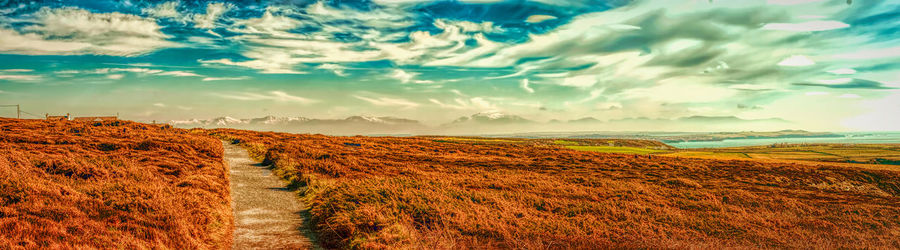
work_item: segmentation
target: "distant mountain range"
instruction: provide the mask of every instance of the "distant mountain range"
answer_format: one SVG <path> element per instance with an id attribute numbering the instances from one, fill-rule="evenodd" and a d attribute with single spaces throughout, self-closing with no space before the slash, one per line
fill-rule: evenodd
<path id="1" fill-rule="evenodd" d="M 194 119 L 169 122 L 172 126 L 186 128 L 230 128 L 269 131 L 306 133 L 341 134 L 411 134 L 428 128 L 414 120 L 392 117 L 353 116 L 342 119 L 315 119 L 303 117 L 283 117 L 267 116 L 259 118 L 241 119 L 226 116 L 205 120 Z"/>
<path id="2" fill-rule="evenodd" d="M 254 130 L 302 133 L 316 133 L 340 135 L 398 135 L 421 134 L 468 134 L 472 135 L 505 133 L 549 131 L 607 131 L 627 129 L 633 131 L 641 130 L 654 131 L 667 128 L 671 131 L 698 131 L 697 128 L 707 128 L 712 131 L 719 125 L 739 126 L 744 125 L 774 124 L 780 126 L 790 123 L 782 119 L 744 119 L 733 116 L 694 116 L 671 119 L 633 118 L 604 121 L 592 117 L 588 117 L 566 121 L 553 120 L 548 122 L 538 122 L 515 115 L 493 111 L 489 111 L 461 117 L 440 126 L 427 126 L 416 120 L 385 116 L 352 116 L 342 119 L 318 119 L 303 117 L 282 117 L 270 116 L 248 119 L 241 119 L 225 116 L 205 120 L 195 119 L 169 121 L 171 125 L 183 128 L 230 128 Z"/>

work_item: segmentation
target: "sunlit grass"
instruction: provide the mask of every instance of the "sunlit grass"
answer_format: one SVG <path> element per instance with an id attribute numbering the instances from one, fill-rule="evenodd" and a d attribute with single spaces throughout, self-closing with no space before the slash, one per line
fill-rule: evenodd
<path id="1" fill-rule="evenodd" d="M 523 141 L 504 139 L 482 138 L 477 138 L 471 137 L 473 138 L 463 137 L 443 137 L 438 140 L 442 140 L 456 142 L 482 143 L 520 143 Z"/>
<path id="2" fill-rule="evenodd" d="M 663 155 L 671 156 L 688 157 L 706 158 L 713 159 L 746 159 L 750 157 L 744 153 L 736 152 L 718 152 L 696 151 L 678 151 L 676 152 L 668 153 Z"/>
<path id="3" fill-rule="evenodd" d="M 0 119 L 0 249 L 188 249 L 222 249 L 230 247 L 233 223 L 230 205 L 227 171 L 222 161 L 222 144 L 214 138 L 180 129 L 123 121 L 101 122 L 82 122 Z"/>
<path id="4" fill-rule="evenodd" d="M 689 245 L 704 248 L 875 248 L 900 244 L 900 225 L 895 218 L 899 215 L 900 173 L 891 171 L 754 161 L 698 159 L 691 157 L 642 157 L 571 150 L 550 140 L 516 140 L 524 143 L 449 143 L 429 137 L 342 137 L 255 132 L 221 129 L 209 133 L 224 138 L 236 138 L 254 150 L 265 149 L 265 162 L 274 165 L 275 172 L 303 190 L 301 197 L 308 202 L 313 223 L 324 246 L 335 248 L 411 249 L 456 248 L 490 249 L 682 248 Z M 589 146 L 599 152 L 648 153 L 659 150 L 631 147 Z M 655 142 L 616 140 L 616 145 L 661 146 Z M 604 141 L 572 139 L 580 145 L 603 145 Z"/>
<path id="5" fill-rule="evenodd" d="M 553 143 L 559 145 L 565 145 L 570 146 L 579 145 L 579 143 L 574 141 L 562 140 L 554 140 Z"/>
<path id="6" fill-rule="evenodd" d="M 610 153 L 637 154 L 650 154 L 664 152 L 668 151 L 654 149 L 631 147 L 626 147 L 604 146 L 566 146 L 566 148 L 583 151 L 597 152 Z"/>

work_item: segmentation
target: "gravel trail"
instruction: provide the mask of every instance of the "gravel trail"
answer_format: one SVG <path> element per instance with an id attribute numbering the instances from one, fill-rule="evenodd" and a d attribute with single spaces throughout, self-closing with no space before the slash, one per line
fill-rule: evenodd
<path id="1" fill-rule="evenodd" d="M 225 160 L 230 169 L 232 204 L 235 222 L 233 249 L 318 249 L 314 243 L 314 235 L 308 228 L 308 216 L 305 205 L 298 199 L 296 193 L 286 187 L 286 183 L 276 176 L 266 167 L 252 160 L 246 150 L 237 145 L 223 142 L 225 149 Z"/>

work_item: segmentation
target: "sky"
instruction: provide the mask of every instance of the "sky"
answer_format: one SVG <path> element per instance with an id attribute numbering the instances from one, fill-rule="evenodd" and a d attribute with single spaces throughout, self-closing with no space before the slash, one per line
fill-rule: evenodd
<path id="1" fill-rule="evenodd" d="M 695 116 L 734 116 L 744 119 L 776 119 L 790 121 L 792 128 L 825 131 L 849 131 L 900 130 L 900 1 L 826 0 L 727 1 L 723 0 L 651 1 L 484 0 L 430 1 L 415 0 L 175 1 L 0 1 L 0 104 L 18 104 L 30 114 L 119 115 L 126 120 L 158 121 L 225 116 L 250 118 L 268 115 L 320 118 L 341 118 L 354 115 L 389 116 L 420 120 L 427 124 L 440 124 L 478 112 L 503 112 L 536 121 L 569 120 L 591 117 L 604 121 L 636 118 L 667 119 Z M 0 109 L 0 116 L 15 116 L 15 109 Z"/>

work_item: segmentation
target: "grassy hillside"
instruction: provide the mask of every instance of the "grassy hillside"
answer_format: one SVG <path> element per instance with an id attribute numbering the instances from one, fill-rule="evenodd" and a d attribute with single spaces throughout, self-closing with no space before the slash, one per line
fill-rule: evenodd
<path id="1" fill-rule="evenodd" d="M 221 249 L 230 247 L 232 223 L 227 172 L 222 162 L 222 147 L 219 141 L 204 135 L 194 135 L 185 130 L 121 121 L 109 122 L 82 122 L 0 119 L 0 246 L 22 247 L 27 249 L 48 248 L 161 248 L 184 249 L 208 248 Z"/>
<path id="2" fill-rule="evenodd" d="M 600 153 L 565 149 L 564 144 L 466 140 L 451 140 L 429 137 L 340 137 L 254 132 L 223 129 L 210 131 L 213 135 L 240 143 L 300 189 L 309 206 L 320 240 L 327 247 L 399 248 L 550 248 L 557 249 L 610 247 L 646 248 L 720 247 L 833 248 L 900 247 L 900 172 L 802 164 Z"/>

